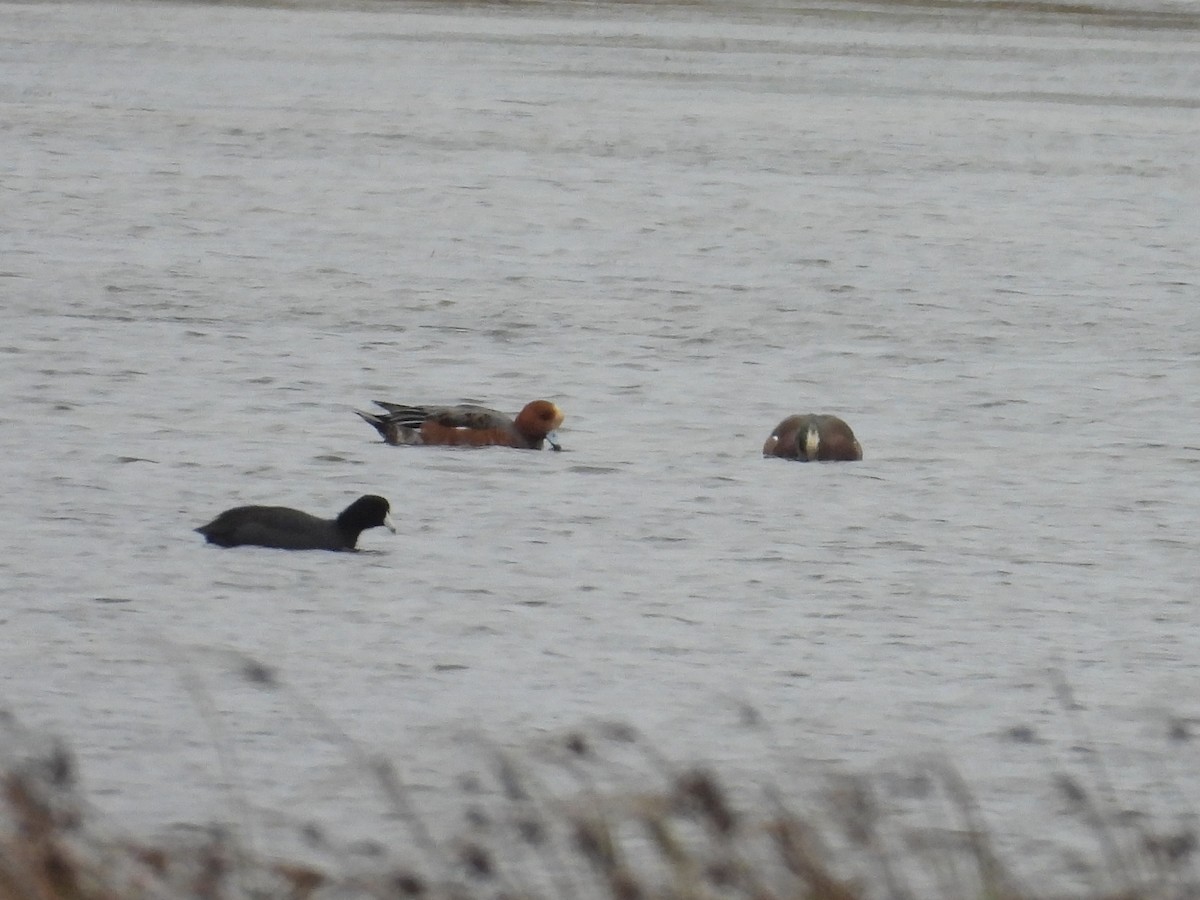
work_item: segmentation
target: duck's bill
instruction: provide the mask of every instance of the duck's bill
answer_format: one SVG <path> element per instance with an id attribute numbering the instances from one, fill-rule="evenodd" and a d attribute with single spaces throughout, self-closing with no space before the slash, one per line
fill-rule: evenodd
<path id="1" fill-rule="evenodd" d="M 394 521 L 389 514 L 384 517 L 383 525 L 393 534 L 397 533 L 397 528 Z"/>
<path id="2" fill-rule="evenodd" d="M 545 440 L 553 451 L 562 451 L 562 446 L 558 438 L 557 432 L 552 432 L 546 435 Z"/>

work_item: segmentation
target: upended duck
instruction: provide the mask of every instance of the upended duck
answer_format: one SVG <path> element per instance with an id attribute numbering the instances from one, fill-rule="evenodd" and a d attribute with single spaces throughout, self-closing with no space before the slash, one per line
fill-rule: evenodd
<path id="1" fill-rule="evenodd" d="M 762 451 L 764 456 L 773 456 L 804 461 L 860 461 L 863 457 L 862 448 L 848 424 L 837 416 L 824 414 L 791 415 L 780 422 L 767 438 Z"/>

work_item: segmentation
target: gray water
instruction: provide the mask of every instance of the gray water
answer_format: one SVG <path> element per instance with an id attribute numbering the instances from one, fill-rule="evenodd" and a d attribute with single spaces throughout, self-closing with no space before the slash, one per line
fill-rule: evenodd
<path id="1" fill-rule="evenodd" d="M 316 719 L 318 708 L 353 740 L 393 757 L 432 817 L 482 742 L 519 749 L 599 718 L 632 722 L 668 755 L 765 780 L 884 768 L 921 754 L 943 755 L 962 771 L 998 833 L 1018 843 L 1070 842 L 1050 775 L 1103 757 L 1122 805 L 1168 818 L 1200 809 L 1189 723 L 1200 720 L 1196 515 L 1200 500 L 1200 11 L 1190 5 L 1054 12 L 1043 8 L 570 4 L 258 8 L 222 5 L 0 4 L 0 380 L 0 489 L 5 497 L 0 701 L 28 724 L 63 736 L 78 755 L 89 800 L 128 829 L 230 817 L 229 778 L 248 802 L 374 832 L 370 791 Z M 563 454 L 386 447 L 350 410 L 371 403 L 476 400 L 511 411 L 540 396 L 564 408 Z M 191 529 L 227 506 L 266 501 L 331 514 L 364 491 L 391 498 L 401 533 L 366 532 L 359 555 L 211 549 Z M 867 456 L 859 465 L 802 465 L 758 456 L 764 437 L 785 414 L 834 411 L 852 423 Z M 242 654 L 274 667 L 287 692 L 266 691 L 238 676 Z M 747 703 L 769 724 L 764 732 L 737 725 Z"/>

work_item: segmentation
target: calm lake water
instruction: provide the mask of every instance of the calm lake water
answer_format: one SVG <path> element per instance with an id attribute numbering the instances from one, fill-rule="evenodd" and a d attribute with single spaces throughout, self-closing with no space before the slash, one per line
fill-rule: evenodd
<path id="1" fill-rule="evenodd" d="M 516 751 L 597 719 L 629 721 L 673 759 L 711 761 L 730 776 L 791 783 L 832 771 L 877 772 L 932 753 L 960 768 L 1000 838 L 1033 861 L 1075 842 L 1051 776 L 1104 764 L 1120 804 L 1169 823 L 1200 810 L 1193 725 L 1200 722 L 1197 512 L 1200 502 L 1200 7 L 1182 4 L 1063 12 L 1040 6 L 545 4 L 280 8 L 148 3 L 0 3 L 0 384 L 0 489 L 5 497 L 0 702 L 29 725 L 65 737 L 78 755 L 89 800 L 124 829 L 230 818 L 233 795 L 265 810 L 302 812 L 349 833 L 380 834 L 371 792 L 314 709 L 363 746 L 393 757 L 431 818 L 458 801 L 455 782 L 489 744 Z M 479 401 L 510 411 L 541 396 L 564 407 L 563 454 L 387 447 L 351 411 L 375 401 Z M 267 501 L 332 514 L 364 491 L 390 497 L 401 533 L 366 532 L 359 555 L 211 549 L 191 529 L 228 506 Z M 867 456 L 859 465 L 804 465 L 760 458 L 761 441 L 784 414 L 836 411 L 853 425 Z M 273 667 L 287 690 L 265 691 L 241 676 L 241 653 Z M 748 703 L 768 727 L 738 724 Z"/>

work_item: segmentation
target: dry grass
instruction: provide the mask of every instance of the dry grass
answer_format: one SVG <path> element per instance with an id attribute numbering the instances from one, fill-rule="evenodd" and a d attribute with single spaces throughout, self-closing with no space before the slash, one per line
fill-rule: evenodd
<path id="1" fill-rule="evenodd" d="M 1181 900 L 1200 896 L 1195 867 L 1196 834 L 1189 827 L 1161 834 L 1140 826 L 1118 825 L 1095 795 L 1065 776 L 1058 783 L 1060 795 L 1098 852 L 1080 884 L 1099 885 L 1058 894 L 1026 886 L 994 846 L 969 788 L 944 763 L 915 764 L 909 776 L 913 795 L 919 795 L 925 813 L 918 824 L 898 812 L 875 777 L 834 777 L 822 800 L 803 810 L 770 787 L 732 795 L 716 771 L 668 761 L 639 733 L 623 725 L 596 724 L 516 756 L 486 747 L 484 772 L 463 785 L 465 825 L 450 838 L 436 838 L 423 821 L 394 768 L 341 736 L 354 763 L 409 831 L 407 846 L 354 867 L 260 857 L 235 837 L 239 830 L 208 829 L 181 840 L 150 842 L 114 838 L 112 829 L 83 815 L 73 759 L 64 747 L 29 733 L 8 717 L 0 725 L 0 900 L 138 900 L 156 898 L 317 900 L 321 898 L 428 898 L 432 900 L 907 900 Z M 247 665 L 245 677 L 271 690 L 279 687 L 270 670 Z M 316 831 L 306 836 L 314 846 L 328 841 Z M 393 863 L 398 858 L 420 859 L 419 865 Z"/>

